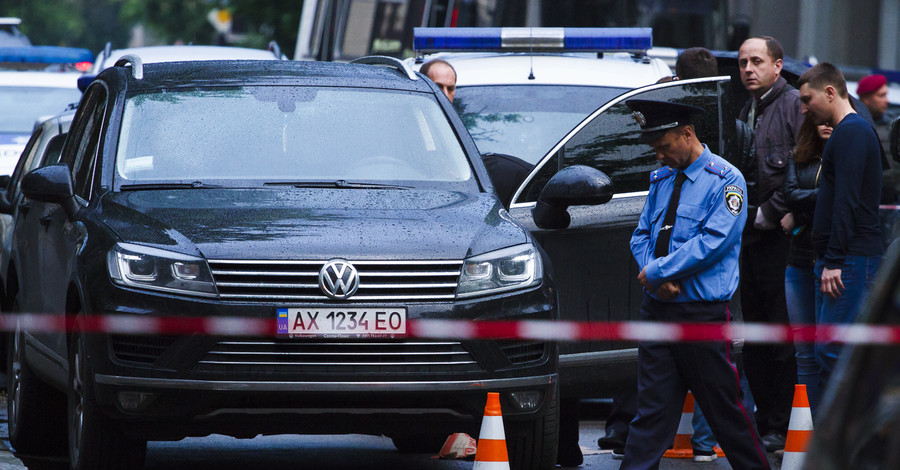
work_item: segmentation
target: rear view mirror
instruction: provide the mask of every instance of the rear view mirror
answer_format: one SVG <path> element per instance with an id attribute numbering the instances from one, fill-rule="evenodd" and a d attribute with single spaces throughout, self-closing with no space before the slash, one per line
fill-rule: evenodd
<path id="1" fill-rule="evenodd" d="M 611 179 L 601 171 L 594 168 L 581 165 L 574 165 L 563 169 L 556 173 L 542 190 L 532 214 L 536 225 L 541 228 L 548 229 L 566 229 L 571 220 L 566 208 L 575 205 L 597 205 L 607 203 L 613 196 L 613 187 Z"/>

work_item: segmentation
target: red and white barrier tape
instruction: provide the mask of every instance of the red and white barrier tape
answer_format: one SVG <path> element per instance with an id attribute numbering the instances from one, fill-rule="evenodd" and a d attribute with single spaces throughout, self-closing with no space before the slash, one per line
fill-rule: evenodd
<path id="1" fill-rule="evenodd" d="M 793 341 L 806 342 L 835 342 L 849 344 L 887 345 L 900 343 L 900 326 L 881 326 L 861 324 L 839 325 L 807 325 L 791 326 L 779 324 L 739 323 L 718 324 L 704 323 L 532 321 L 486 321 L 411 319 L 407 321 L 406 334 L 394 335 L 400 337 L 435 339 L 529 339 L 563 341 L 588 341 L 592 340 L 685 342 L 742 340 L 747 343 L 785 343 Z M 92 333 L 137 334 L 143 335 L 202 334 L 226 336 L 276 336 L 276 319 L 243 318 L 149 317 L 130 315 L 104 315 L 80 316 L 77 324 L 58 315 L 38 314 L 2 314 L 0 318 L 0 331 L 16 331 L 17 325 L 30 332 L 80 331 Z"/>

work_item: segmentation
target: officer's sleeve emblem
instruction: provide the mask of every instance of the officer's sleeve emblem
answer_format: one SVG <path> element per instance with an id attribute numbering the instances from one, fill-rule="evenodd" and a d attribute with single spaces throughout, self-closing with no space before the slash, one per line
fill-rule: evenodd
<path id="1" fill-rule="evenodd" d="M 734 185 L 728 185 L 725 187 L 724 196 L 726 206 L 731 213 L 736 216 L 741 213 L 743 206 L 743 190 L 740 186 Z"/>

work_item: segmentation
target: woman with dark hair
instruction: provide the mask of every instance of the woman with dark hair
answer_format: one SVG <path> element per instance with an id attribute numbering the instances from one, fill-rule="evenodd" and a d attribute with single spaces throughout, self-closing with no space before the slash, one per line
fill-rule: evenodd
<path id="1" fill-rule="evenodd" d="M 807 116 L 799 130 L 798 143 L 788 161 L 784 185 L 784 193 L 787 205 L 791 211 L 782 218 L 781 226 L 791 238 L 790 250 L 785 275 L 785 287 L 788 315 L 792 325 L 812 325 L 816 324 L 815 311 L 815 282 L 814 265 L 815 257 L 812 240 L 812 223 L 821 169 L 821 161 L 826 141 L 831 136 L 832 128 L 826 125 L 817 125 Z M 814 344 L 795 339 L 798 383 L 806 385 L 811 411 L 815 412 L 821 395 L 819 369 L 814 352 Z"/>

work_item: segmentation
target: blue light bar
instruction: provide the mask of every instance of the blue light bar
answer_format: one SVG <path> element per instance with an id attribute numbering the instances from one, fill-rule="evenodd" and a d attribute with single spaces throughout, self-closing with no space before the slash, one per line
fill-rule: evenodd
<path id="1" fill-rule="evenodd" d="M 616 51 L 643 52 L 652 47 L 652 28 L 421 28 L 414 28 L 414 48 L 418 53 L 450 52 L 611 52 Z"/>
<path id="2" fill-rule="evenodd" d="M 90 50 L 81 48 L 76 48 L 53 46 L 22 46 L 20 47 L 0 47 L 0 62 L 42 63 L 51 64 L 61 63 L 68 64 L 72 64 L 82 62 L 93 62 L 94 56 Z"/>

